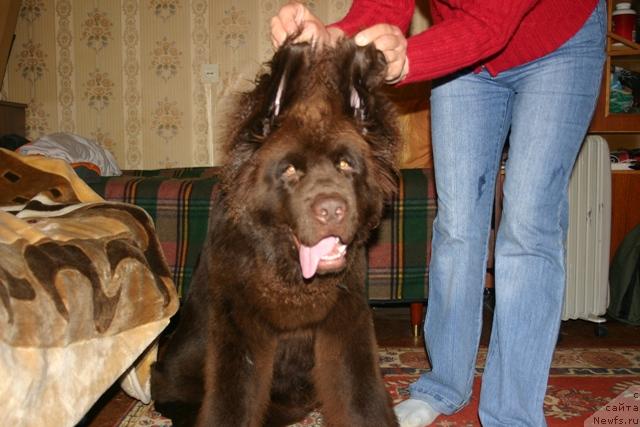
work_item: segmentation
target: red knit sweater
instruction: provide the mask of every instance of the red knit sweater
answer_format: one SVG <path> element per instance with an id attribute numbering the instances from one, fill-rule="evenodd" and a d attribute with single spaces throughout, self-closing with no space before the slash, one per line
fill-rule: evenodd
<path id="1" fill-rule="evenodd" d="M 557 48 L 575 34 L 582 26 L 595 8 L 598 0 L 431 0 L 431 12 L 434 23 L 427 30 L 408 39 L 407 55 L 409 59 L 409 72 L 402 83 L 433 79 L 469 66 L 483 66 L 494 76 L 500 72 L 541 57 Z M 384 22 L 395 25 L 406 32 L 410 24 L 414 8 L 415 0 L 353 0 L 350 10 L 342 20 L 334 24 L 350 36 L 374 24 Z"/>

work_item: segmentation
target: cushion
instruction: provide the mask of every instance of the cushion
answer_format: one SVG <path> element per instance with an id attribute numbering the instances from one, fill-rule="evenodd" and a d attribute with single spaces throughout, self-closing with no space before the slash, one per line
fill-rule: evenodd
<path id="1" fill-rule="evenodd" d="M 430 84 L 427 82 L 389 88 L 388 94 L 398 110 L 398 122 L 402 139 L 402 144 L 398 162 L 398 167 L 407 169 L 424 168 L 432 168 L 433 165 L 431 147 L 430 102 Z"/>

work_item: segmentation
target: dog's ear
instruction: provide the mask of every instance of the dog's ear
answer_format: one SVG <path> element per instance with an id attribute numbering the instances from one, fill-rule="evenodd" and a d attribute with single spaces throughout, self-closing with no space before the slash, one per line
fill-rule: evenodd
<path id="1" fill-rule="evenodd" d="M 398 177 L 395 165 L 397 150 L 400 139 L 397 125 L 395 108 L 385 94 L 385 87 L 386 61 L 382 52 L 378 50 L 371 44 L 362 47 L 356 46 L 352 40 L 346 40 L 343 44 L 343 70 L 348 70 L 347 74 L 343 72 L 340 85 L 340 92 L 345 96 L 343 103 L 347 114 L 353 117 L 356 124 L 365 140 L 370 145 L 374 160 L 372 167 L 376 170 L 371 174 L 377 177 L 378 187 L 382 189 L 385 199 L 389 198 L 395 191 Z"/>
<path id="2" fill-rule="evenodd" d="M 353 41 L 348 41 L 344 45 L 342 76 L 341 92 L 349 98 L 345 100 L 345 105 L 352 115 L 364 126 L 363 129 L 366 133 L 366 123 L 370 118 L 370 114 L 375 111 L 376 94 L 381 88 L 384 82 L 384 77 L 386 66 L 384 55 L 371 44 L 362 47 L 356 46 Z"/>
<path id="3" fill-rule="evenodd" d="M 260 77 L 255 91 L 261 93 L 260 103 L 255 110 L 255 116 L 251 127 L 256 136 L 264 138 L 271 133 L 278 118 L 288 106 L 292 104 L 297 93 L 296 87 L 301 84 L 300 80 L 301 70 L 308 64 L 310 47 L 309 43 L 291 43 L 287 41 L 275 54 L 269 65 L 270 72 Z"/>
<path id="4" fill-rule="evenodd" d="M 274 129 L 278 118 L 288 106 L 292 104 L 297 93 L 296 87 L 300 84 L 301 69 L 307 66 L 310 47 L 308 43 L 293 44 L 290 38 L 277 50 L 272 59 L 267 65 L 267 70 L 258 76 L 253 89 L 240 95 L 236 101 L 237 107 L 230 120 L 234 127 L 228 130 L 228 134 L 226 152 L 240 150 L 250 153 L 256 150 L 264 140 Z M 246 156 L 234 156 L 242 158 Z"/>
<path id="5" fill-rule="evenodd" d="M 301 83 L 300 75 L 303 68 L 307 66 L 308 60 L 309 44 L 305 43 L 296 44 L 286 41 L 278 50 L 267 65 L 267 70 L 257 77 L 254 88 L 250 91 L 241 94 L 235 101 L 237 108 L 229 117 L 226 132 L 226 143 L 225 152 L 227 156 L 227 161 L 231 161 L 228 168 L 230 174 L 236 173 L 240 165 L 250 159 L 265 139 L 274 129 L 277 124 L 277 120 L 288 106 L 292 104 L 297 93 L 296 87 Z"/>

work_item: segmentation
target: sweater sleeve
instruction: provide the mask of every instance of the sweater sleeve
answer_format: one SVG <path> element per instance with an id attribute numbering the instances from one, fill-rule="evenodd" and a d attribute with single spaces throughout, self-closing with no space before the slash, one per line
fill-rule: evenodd
<path id="1" fill-rule="evenodd" d="M 457 6 L 454 10 L 445 11 L 448 18 L 437 23 L 421 33 L 408 38 L 407 55 L 409 62 L 409 73 L 402 82 L 403 84 L 440 77 L 465 67 L 476 65 L 498 53 L 505 47 L 516 31 L 522 20 L 538 0 L 493 0 L 463 1 L 452 2 Z M 440 13 L 437 9 L 447 7 L 439 3 L 433 15 L 437 17 Z"/>
<path id="2" fill-rule="evenodd" d="M 408 38 L 407 55 L 409 62 L 409 73 L 401 83 L 403 84 L 440 77 L 465 67 L 475 65 L 497 53 L 506 46 L 525 16 L 538 0 L 456 0 L 442 1 L 432 0 L 432 14 L 436 23 L 423 32 Z M 339 26 L 347 35 L 353 35 L 361 30 L 377 23 L 386 22 L 397 26 L 406 33 L 413 15 L 414 1 L 398 0 L 354 0 L 350 9 L 344 18 L 332 25 Z M 443 21 L 440 16 L 448 16 Z"/>
<path id="3" fill-rule="evenodd" d="M 379 23 L 386 23 L 394 25 L 400 28 L 403 32 L 407 32 L 412 19 L 415 2 L 414 0 L 354 0 L 349 10 L 343 19 L 330 26 L 336 26 L 343 30 L 347 35 L 352 36 L 362 30 Z"/>

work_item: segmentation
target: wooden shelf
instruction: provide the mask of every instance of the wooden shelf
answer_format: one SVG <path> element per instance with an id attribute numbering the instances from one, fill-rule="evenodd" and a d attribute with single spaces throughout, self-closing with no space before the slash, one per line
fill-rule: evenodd
<path id="1" fill-rule="evenodd" d="M 628 56 L 632 56 L 639 55 L 640 53 L 639 51 L 632 49 L 622 47 L 618 48 L 619 47 L 614 47 L 609 51 L 607 53 L 608 55 L 613 57 Z"/>
<path id="2" fill-rule="evenodd" d="M 640 44 L 624 38 L 612 32 L 612 27 L 611 16 L 615 0 L 608 0 L 608 20 L 607 45 L 606 49 L 607 55 L 603 76 L 601 90 L 599 98 L 589 130 L 590 133 L 633 133 L 640 132 L 640 114 L 634 113 L 613 113 L 609 112 L 610 98 L 611 76 L 612 67 L 616 65 L 628 67 L 636 71 L 640 72 Z M 621 44 L 619 46 L 613 43 Z"/>
<path id="3" fill-rule="evenodd" d="M 607 54 L 610 56 L 625 56 L 636 55 L 640 54 L 640 44 L 634 42 L 618 35 L 608 30 L 607 37 L 608 37 Z M 617 42 L 621 44 L 621 46 L 617 46 L 613 44 L 612 40 Z"/>

